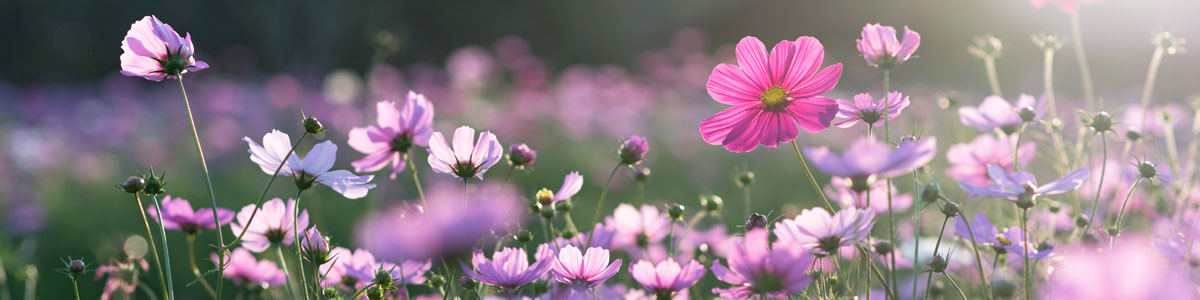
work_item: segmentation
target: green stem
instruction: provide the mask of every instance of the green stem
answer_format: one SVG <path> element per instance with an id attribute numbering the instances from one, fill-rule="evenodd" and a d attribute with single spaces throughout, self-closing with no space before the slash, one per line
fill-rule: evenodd
<path id="1" fill-rule="evenodd" d="M 156 195 L 151 195 L 155 208 L 158 213 L 158 219 L 160 226 L 160 237 L 164 246 L 163 256 L 165 264 L 165 268 L 164 272 L 167 279 L 167 284 L 169 295 L 165 298 L 170 299 L 175 299 L 175 294 L 173 288 L 173 278 L 171 270 L 173 270 L 170 257 L 169 246 L 165 232 L 165 226 L 162 219 L 162 210 Z"/>
<path id="2" fill-rule="evenodd" d="M 940 248 L 940 243 L 944 235 L 944 231 L 950 217 L 951 216 L 946 216 L 941 226 L 941 230 L 939 230 L 939 235 L 937 240 L 935 244 L 934 252 L 934 256 L 936 257 Z M 925 290 L 924 299 L 928 299 L 930 287 L 931 285 L 933 272 L 932 269 L 927 277 L 927 280 Z"/>
<path id="3" fill-rule="evenodd" d="M 202 286 L 209 294 L 212 298 L 216 299 L 217 295 L 215 291 L 209 284 L 200 271 L 196 263 L 195 256 L 195 234 L 187 234 L 187 245 L 188 249 L 189 265 L 193 273 Z"/>
<path id="4" fill-rule="evenodd" d="M 1141 132 L 1145 133 L 1146 125 L 1149 118 L 1149 105 L 1150 105 L 1159 67 L 1161 63 L 1165 50 L 1161 45 L 1156 47 L 1155 51 L 1153 53 L 1146 76 L 1141 101 L 1141 105 L 1143 116 L 1141 124 L 1138 124 Z"/>
<path id="5" fill-rule="evenodd" d="M 268 182 L 261 192 L 253 210 L 243 229 L 231 243 L 218 253 L 226 252 L 236 246 L 243 238 L 253 221 L 261 207 L 269 190 L 279 173 L 286 164 L 289 159 L 283 159 L 277 167 L 270 177 Z M 300 143 L 308 134 L 306 130 L 293 145 L 285 157 L 291 157 Z M 218 296 L 220 292 L 220 281 L 218 281 Z M 222 273 L 224 268 L 224 263 L 222 263 L 221 270 Z M 219 233 L 222 231 L 218 230 L 216 231 Z"/>
<path id="6" fill-rule="evenodd" d="M 1112 247 L 1112 242 L 1120 232 L 1122 227 L 1122 221 L 1124 212 L 1130 199 L 1132 194 L 1143 180 L 1144 178 L 1139 176 L 1130 188 L 1125 197 L 1122 205 L 1118 215 L 1115 222 L 1115 227 L 1118 233 L 1111 236 L 1110 241 L 1110 250 Z"/>
<path id="7" fill-rule="evenodd" d="M 510 165 L 510 167 L 506 173 L 505 178 L 504 176 L 504 181 L 506 181 L 506 182 L 510 180 L 512 174 L 513 174 L 516 167 L 512 165 Z"/>
<path id="8" fill-rule="evenodd" d="M 920 220 L 921 208 L 920 206 L 923 201 L 919 199 L 915 201 L 913 218 L 914 228 L 914 235 L 913 260 L 914 262 L 918 261 L 920 245 Z M 912 295 L 910 299 L 916 299 L 917 293 L 918 281 L 914 279 L 918 278 L 918 269 L 914 266 L 911 273 L 912 283 Z"/>
<path id="9" fill-rule="evenodd" d="M 753 213 L 751 197 L 751 193 L 749 185 L 743 185 L 742 189 L 745 202 L 745 211 L 744 216 L 748 216 Z"/>
<path id="10" fill-rule="evenodd" d="M 1095 214 L 1101 202 L 1099 202 L 1104 182 L 1107 164 L 1107 142 L 1105 134 L 1102 132 L 1100 133 L 1102 144 L 1102 158 L 1101 171 L 1093 205 L 1090 213 L 1089 214 L 1088 221 L 1081 232 L 1081 236 L 1086 235 L 1091 225 L 1094 221 Z"/>
<path id="11" fill-rule="evenodd" d="M 71 280 L 72 282 L 75 298 L 76 300 L 80 300 L 80 296 L 78 288 L 77 279 L 73 277 L 72 278 Z"/>
<path id="12" fill-rule="evenodd" d="M 146 215 L 146 211 L 140 199 L 140 195 L 135 193 L 135 200 L 137 201 L 139 210 L 147 233 L 147 239 L 150 245 L 152 256 L 159 279 L 161 289 L 163 294 L 168 298 L 170 294 L 166 284 L 167 284 L 162 266 L 152 230 L 151 229 Z"/>
<path id="13" fill-rule="evenodd" d="M 886 180 L 886 188 L 888 209 L 889 235 L 889 241 L 892 243 L 896 243 L 895 225 L 895 215 L 893 207 L 891 179 Z M 891 271 L 891 277 L 893 290 L 898 290 L 898 275 L 897 277 L 898 270 L 897 266 L 896 255 L 890 255 Z M 916 180 L 915 176 L 913 180 Z"/>
<path id="14" fill-rule="evenodd" d="M 943 275 L 951 284 L 959 294 L 962 299 L 968 299 L 964 292 L 958 284 L 951 277 L 949 273 L 943 273 Z"/>
<path id="15" fill-rule="evenodd" d="M 1014 133 L 1017 137 L 1012 149 L 1013 155 L 1013 160 L 1012 164 L 1014 172 L 1020 172 L 1019 150 L 1020 144 L 1022 140 L 1024 135 L 1023 136 L 1022 132 L 1025 126 L 1022 122 L 1021 128 L 1018 132 Z"/>
<path id="16" fill-rule="evenodd" d="M 984 299 L 991 299 L 991 290 L 989 286 L 989 282 L 985 274 L 983 266 L 983 261 L 982 257 L 979 253 L 977 244 L 973 229 L 969 220 L 964 216 L 961 217 L 967 229 L 971 244 L 971 248 L 976 260 L 977 270 L 980 276 L 980 280 L 984 290 Z"/>
<path id="17" fill-rule="evenodd" d="M 419 180 L 418 172 L 416 166 L 413 162 L 411 153 L 407 154 L 405 159 L 408 161 L 408 167 L 410 170 L 411 176 L 413 180 L 415 188 L 418 194 L 421 201 L 422 206 L 427 206 L 427 205 L 421 184 Z M 511 169 L 510 172 L 511 175 Z"/>
<path id="18" fill-rule="evenodd" d="M 801 163 L 802 167 L 815 191 L 818 194 L 819 198 L 826 209 L 832 214 L 836 212 L 833 208 L 820 187 L 812 173 L 798 147 L 797 143 L 793 139 L 791 142 L 796 156 Z"/>
<path id="19" fill-rule="evenodd" d="M 582 250 L 585 251 L 590 247 L 595 231 L 596 226 L 602 213 L 602 209 L 610 186 L 611 181 L 615 175 L 622 165 L 618 164 L 610 173 L 605 183 L 594 214 L 594 218 L 585 248 Z"/>
<path id="20" fill-rule="evenodd" d="M 885 293 L 888 297 L 888 299 L 900 299 L 896 297 L 897 294 L 890 287 L 887 283 L 887 280 L 878 269 L 876 265 L 872 262 L 868 261 L 868 263 L 872 272 L 875 276 L 878 281 L 881 282 L 882 287 Z M 870 252 L 865 248 L 861 246 L 857 246 L 857 247 L 861 254 L 867 257 L 870 259 Z"/>
<path id="21" fill-rule="evenodd" d="M 885 105 L 885 109 L 883 113 L 884 124 L 885 134 L 885 142 L 890 142 L 890 101 L 888 101 L 888 96 L 890 85 L 890 69 L 884 68 L 882 72 L 883 72 L 883 79 L 884 85 L 883 98 L 882 98 Z M 869 127 L 874 124 L 869 124 L 868 123 Z"/>
<path id="22" fill-rule="evenodd" d="M 297 192 L 295 199 L 295 206 L 293 210 L 293 234 L 295 241 L 294 245 L 296 250 L 297 262 L 297 266 L 299 270 L 297 278 L 299 278 L 304 294 L 304 299 L 309 299 L 308 283 L 303 261 L 303 256 L 301 252 L 301 237 L 306 229 L 298 227 L 298 219 L 301 208 L 301 195 L 304 190 L 300 188 Z"/>
<path id="23" fill-rule="evenodd" d="M 999 97 L 1003 97 L 1001 91 L 996 70 L 994 57 L 989 56 L 984 58 L 985 68 L 989 82 L 992 92 L 992 94 Z"/>
<path id="24" fill-rule="evenodd" d="M 11 300 L 11 291 L 9 285 L 8 278 L 4 267 L 5 265 L 2 256 L 0 256 L 0 300 Z"/>
<path id="25" fill-rule="evenodd" d="M 195 123 L 194 118 L 183 82 L 183 77 L 181 73 L 177 77 L 181 94 L 184 100 L 189 122 L 191 127 L 198 156 L 200 160 L 206 183 L 210 196 L 211 205 L 214 209 L 212 210 L 213 214 L 214 224 L 219 224 L 219 217 L 217 213 L 217 202 L 215 198 L 215 194 L 201 143 Z M 216 230 L 219 244 L 224 244 L 223 234 L 221 230 Z M 224 262 L 224 251 L 218 251 L 219 260 Z M 224 267 L 218 271 L 218 279 L 223 276 Z M 218 281 L 218 296 L 222 286 L 221 281 Z"/>
<path id="26" fill-rule="evenodd" d="M 1022 264 L 1024 275 L 1024 282 L 1025 294 L 1027 299 L 1033 299 L 1032 288 L 1033 281 L 1030 269 L 1031 262 L 1029 259 L 1029 243 L 1027 221 L 1028 208 L 1023 208 L 1021 211 L 1021 219 L 1023 251 L 1024 259 Z"/>
<path id="27" fill-rule="evenodd" d="M 1083 41 L 1081 29 L 1081 25 L 1078 10 L 1069 14 L 1075 52 L 1081 75 L 1081 79 L 1084 96 L 1088 109 L 1091 110 L 1097 107 L 1095 101 L 1094 96 L 1092 79 L 1088 62 L 1083 46 Z"/>
<path id="28" fill-rule="evenodd" d="M 275 245 L 280 267 L 284 271 L 285 279 L 286 289 L 290 299 L 297 299 L 290 275 L 285 258 L 283 254 L 282 248 L 282 244 Z"/>

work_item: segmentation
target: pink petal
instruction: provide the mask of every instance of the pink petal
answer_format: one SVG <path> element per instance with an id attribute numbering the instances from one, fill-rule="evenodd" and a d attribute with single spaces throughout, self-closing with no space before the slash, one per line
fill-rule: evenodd
<path id="1" fill-rule="evenodd" d="M 823 46 L 816 38 L 804 36 L 799 38 L 794 42 L 795 46 L 788 69 L 781 85 L 785 90 L 792 91 L 796 89 L 803 81 L 808 80 L 817 72 L 823 62 L 824 52 Z"/>
<path id="2" fill-rule="evenodd" d="M 812 77 L 804 79 L 792 88 L 788 89 L 790 98 L 807 98 L 820 95 L 833 89 L 839 81 L 842 71 L 842 67 L 841 63 L 837 63 L 826 68 Z"/>
<path id="3" fill-rule="evenodd" d="M 710 96 L 715 100 L 720 103 L 732 105 L 737 105 L 749 102 L 759 102 L 761 95 L 765 89 L 760 87 L 749 79 L 741 69 L 736 66 L 725 64 L 715 66 L 706 85 L 707 90 Z"/>
<path id="4" fill-rule="evenodd" d="M 736 45 L 735 52 L 739 66 L 752 83 L 761 90 L 765 90 L 769 88 L 771 83 L 768 65 L 768 54 L 765 46 L 757 37 L 746 36 Z"/>
<path id="5" fill-rule="evenodd" d="M 744 119 L 750 118 L 761 109 L 762 105 L 758 102 L 752 102 L 739 105 L 726 109 L 701 122 L 700 127 L 700 132 L 704 141 L 712 145 L 720 145 L 725 139 L 732 128 Z"/>
<path id="6" fill-rule="evenodd" d="M 828 128 L 838 111 L 838 104 L 832 99 L 821 97 L 814 97 L 810 98 L 797 99 L 789 103 L 786 109 L 789 114 L 796 120 L 799 126 L 811 132 L 818 132 Z"/>

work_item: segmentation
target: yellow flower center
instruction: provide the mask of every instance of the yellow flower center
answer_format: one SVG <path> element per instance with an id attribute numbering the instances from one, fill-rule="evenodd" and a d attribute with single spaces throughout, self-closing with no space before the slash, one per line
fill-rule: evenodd
<path id="1" fill-rule="evenodd" d="M 778 108 L 784 106 L 784 105 L 788 99 L 788 94 L 782 87 L 773 86 L 768 89 L 761 95 L 760 99 L 763 104 L 769 108 Z"/>

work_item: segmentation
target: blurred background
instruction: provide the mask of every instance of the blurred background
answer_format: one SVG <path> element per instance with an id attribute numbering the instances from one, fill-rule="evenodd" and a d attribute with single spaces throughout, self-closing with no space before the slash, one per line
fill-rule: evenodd
<path id="1" fill-rule="evenodd" d="M 400 100 L 409 89 L 428 95 L 436 109 L 435 130 L 447 132 L 462 124 L 495 132 L 504 146 L 522 141 L 540 152 L 534 168 L 512 176 L 519 191 L 529 198 L 540 187 L 558 188 L 565 173 L 577 169 L 587 180 L 576 206 L 591 208 L 609 171 L 616 163 L 616 145 L 634 133 L 650 138 L 646 197 L 650 203 L 680 203 L 695 209 L 700 194 L 722 195 L 728 205 L 724 221 L 731 226 L 745 222 L 734 175 L 747 169 L 757 174 L 752 190 L 756 211 L 789 214 L 817 203 L 789 148 L 760 148 L 749 154 L 734 154 L 704 143 L 697 132 L 699 122 L 726 107 L 709 98 L 703 86 L 714 65 L 733 61 L 732 45 L 744 36 L 757 36 L 768 44 L 804 35 L 817 37 L 826 47 L 825 64 L 844 63 L 845 73 L 830 98 L 847 98 L 860 92 L 882 93 L 880 74 L 861 59 L 854 44 L 866 22 L 911 28 L 923 35 L 918 55 L 892 73 L 892 88 L 911 96 L 912 105 L 896 125 L 902 134 L 938 135 L 943 150 L 954 142 L 968 141 L 975 131 L 958 125 L 956 105 L 976 105 L 988 92 L 982 61 L 964 51 L 976 35 L 995 34 L 1005 45 L 997 67 L 1005 95 L 1042 94 L 1042 51 L 1029 40 L 1035 32 L 1069 39 L 1056 58 L 1055 78 L 1060 106 L 1082 108 L 1078 69 L 1072 52 L 1068 16 L 1052 4 L 1039 9 L 1022 0 L 780 1 L 667 0 L 663 1 L 127 1 L 123 2 L 0 0 L 0 32 L 9 40 L 0 50 L 0 249 L 6 287 L 16 296 L 35 284 L 40 299 L 65 299 L 69 280 L 55 273 L 63 256 L 81 257 L 96 264 L 117 256 L 124 237 L 142 232 L 135 202 L 112 185 L 148 168 L 167 173 L 168 194 L 188 199 L 198 208 L 209 202 L 177 86 L 119 75 L 120 42 L 132 22 L 152 13 L 182 33 L 192 33 L 198 58 L 212 68 L 185 76 L 221 207 L 237 210 L 255 200 L 268 177 L 249 161 L 243 136 L 258 140 L 272 128 L 299 135 L 301 109 L 322 119 L 329 131 L 323 138 L 342 146 L 336 168 L 350 169 L 349 161 L 363 157 L 345 144 L 348 129 L 373 123 L 377 100 Z M 1158 27 L 1185 38 L 1200 37 L 1200 2 L 1180 0 L 1109 0 L 1083 6 L 1080 11 L 1085 44 L 1098 94 L 1107 107 L 1138 101 L 1153 47 L 1149 39 Z M 336 244 L 353 247 L 355 226 L 366 212 L 415 198 L 407 173 L 390 180 L 380 172 L 378 189 L 365 199 L 350 201 L 323 187 L 306 196 L 307 207 Z M 1164 58 L 1154 102 L 1185 106 L 1195 94 L 1195 76 L 1200 57 L 1185 53 Z M 801 144 L 840 147 L 863 128 L 800 134 Z M 625 169 L 614 180 L 609 207 L 633 199 L 632 173 Z M 422 155 L 414 158 L 426 183 L 449 179 L 431 172 Z M 79 282 L 84 294 L 98 294 L 103 284 L 88 278 Z M 287 198 L 292 186 L 283 180 L 269 195 Z M 498 180 L 509 167 L 501 163 L 488 173 L 487 180 Z M 184 244 L 183 234 L 168 232 L 171 245 Z M 574 212 L 577 220 L 591 220 L 590 208 Z M 201 235 L 200 245 L 214 244 L 214 233 Z M 177 266 L 176 282 L 192 276 Z M 317 141 L 309 140 L 299 148 L 304 151 Z"/>

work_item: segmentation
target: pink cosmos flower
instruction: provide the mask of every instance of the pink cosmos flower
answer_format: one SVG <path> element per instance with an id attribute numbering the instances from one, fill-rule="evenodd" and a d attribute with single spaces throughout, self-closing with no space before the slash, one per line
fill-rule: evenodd
<path id="1" fill-rule="evenodd" d="M 397 173 L 404 169 L 407 157 L 413 146 L 427 147 L 432 131 L 434 108 L 424 95 L 409 91 L 407 98 L 402 107 L 397 111 L 395 103 L 388 101 L 382 101 L 377 104 L 377 125 L 371 125 L 367 127 L 355 127 L 349 133 L 348 145 L 367 156 L 362 159 L 352 162 L 356 172 L 374 172 L 384 168 L 390 163 L 393 167 L 390 178 L 395 179 Z"/>
<path id="2" fill-rule="evenodd" d="M 217 228 L 217 224 L 213 224 L 213 208 L 204 208 L 197 210 L 193 210 L 191 205 L 186 199 L 180 198 L 175 198 L 168 195 L 163 198 L 161 207 L 163 212 L 162 221 L 163 225 L 166 229 L 179 230 L 189 234 L 196 234 L 203 230 Z M 222 208 L 217 208 L 218 221 L 220 225 L 228 224 L 234 218 L 234 213 L 230 210 Z M 158 211 L 152 207 L 147 209 L 147 213 L 155 220 L 159 220 Z"/>
<path id="3" fill-rule="evenodd" d="M 251 288 L 264 288 L 273 285 L 283 285 L 286 278 L 284 272 L 279 268 L 275 262 L 268 260 L 259 261 L 255 259 L 254 255 L 244 248 L 238 248 L 233 251 L 231 255 L 227 256 L 229 260 L 224 272 L 224 276 L 240 286 Z M 212 254 L 210 258 L 213 262 L 220 261 L 216 254 Z"/>
<path id="4" fill-rule="evenodd" d="M 624 141 L 618 150 L 618 155 L 621 160 L 622 164 L 631 165 L 635 165 L 641 163 L 649 149 L 649 145 L 647 141 L 643 136 L 637 135 L 632 135 L 628 140 Z"/>
<path id="5" fill-rule="evenodd" d="M 434 132 L 429 139 L 428 161 L 435 173 L 451 174 L 461 179 L 466 180 L 472 177 L 482 179 L 484 173 L 502 158 L 504 150 L 494 135 L 486 131 L 480 134 L 476 141 L 471 141 L 475 136 L 475 130 L 467 126 L 461 126 L 455 130 L 453 138 L 453 149 L 449 146 L 441 132 Z"/>
<path id="6" fill-rule="evenodd" d="M 300 239 L 300 244 L 301 250 L 305 257 L 307 259 L 312 263 L 319 265 L 325 264 L 328 260 L 328 256 L 331 250 L 328 239 L 322 235 L 315 225 L 304 232 Z"/>
<path id="7" fill-rule="evenodd" d="M 969 192 L 969 198 L 981 196 L 1003 198 L 1013 201 L 1017 201 L 1023 197 L 1028 197 L 1032 200 L 1039 196 L 1058 194 L 1073 190 L 1080 187 L 1089 176 L 1088 168 L 1081 168 L 1051 182 L 1039 186 L 1032 174 L 1023 172 L 1010 172 L 994 164 L 987 165 L 989 177 L 996 183 L 985 186 L 974 186 L 963 182 L 959 182 L 960 187 Z"/>
<path id="8" fill-rule="evenodd" d="M 122 70 L 121 74 L 126 76 L 143 78 L 154 81 L 160 81 L 164 79 L 174 79 L 185 73 L 197 71 L 208 68 L 208 64 L 194 59 L 194 48 L 189 34 L 185 37 L 180 37 L 171 26 L 160 21 L 157 16 L 147 16 L 132 24 L 121 46 L 123 52 L 120 57 Z"/>
<path id="9" fill-rule="evenodd" d="M 1005 135 L 995 136 L 988 134 L 983 134 L 976 137 L 969 143 L 956 144 L 950 147 L 946 157 L 952 166 L 946 170 L 946 174 L 955 180 L 978 186 L 984 186 L 992 182 L 987 175 L 987 165 L 995 164 L 1007 170 L 1013 170 L 1013 153 L 1014 145 L 1017 139 L 1017 135 Z M 1037 148 L 1035 143 L 1025 143 L 1017 149 L 1018 153 L 1019 165 L 1023 167 L 1033 158 Z"/>
<path id="10" fill-rule="evenodd" d="M 657 295 L 660 299 L 672 297 L 677 292 L 684 290 L 696 283 L 706 272 L 704 266 L 693 260 L 682 266 L 673 259 L 669 258 L 656 264 L 643 260 L 631 265 L 629 271 L 632 277 L 647 290 Z"/>
<path id="11" fill-rule="evenodd" d="M 565 176 L 561 187 L 554 193 L 549 202 L 551 203 L 565 200 L 570 198 L 579 192 L 584 182 L 584 178 L 577 172 L 571 172 Z"/>
<path id="12" fill-rule="evenodd" d="M 862 93 L 855 96 L 852 101 L 838 99 L 839 111 L 836 117 L 844 119 L 834 124 L 842 128 L 848 128 L 857 124 L 861 121 L 872 127 L 883 125 L 883 120 L 886 110 L 888 118 L 893 120 L 898 117 L 901 113 L 909 104 L 909 98 L 898 92 L 889 92 L 885 98 L 880 100 L 879 103 L 874 103 L 872 96 L 868 93 Z"/>
<path id="13" fill-rule="evenodd" d="M 609 264 L 609 250 L 596 247 L 589 248 L 585 254 L 581 254 L 580 250 L 571 244 L 560 249 L 552 270 L 556 281 L 568 285 L 575 290 L 581 290 L 590 288 L 600 284 L 617 273 L 622 265 L 621 259 L 617 259 Z"/>
<path id="14" fill-rule="evenodd" d="M 352 252 L 348 248 L 337 247 L 330 251 L 330 258 L 336 260 L 322 271 L 325 276 L 323 286 L 339 287 L 351 291 L 364 287 L 372 282 L 379 270 L 387 271 L 391 279 L 396 280 L 395 284 L 422 284 L 426 281 L 425 274 L 431 267 L 433 263 L 429 260 L 406 260 L 401 264 L 379 261 L 368 251 L 361 249 L 357 249 Z"/>
<path id="15" fill-rule="evenodd" d="M 1040 285 L 1037 298 L 1046 299 L 1142 300 L 1157 299 L 1196 299 L 1200 297 L 1194 285 L 1189 279 L 1190 271 L 1182 266 L 1167 264 L 1153 253 L 1147 241 L 1133 237 L 1123 238 L 1115 249 L 1108 251 L 1096 251 L 1095 247 L 1079 246 L 1068 249 L 1061 264 L 1056 265 L 1048 283 Z"/>
<path id="16" fill-rule="evenodd" d="M 814 261 L 814 255 L 808 248 L 798 247 L 781 247 L 778 243 L 774 249 L 770 248 L 769 239 L 769 232 L 764 229 L 754 229 L 747 232 L 741 242 L 726 258 L 729 264 L 728 268 L 718 260 L 714 262 L 711 267 L 714 276 L 720 280 L 733 285 L 729 288 L 713 288 L 712 292 L 725 299 L 745 299 L 755 295 L 776 298 L 781 298 L 791 293 L 800 293 L 812 282 L 812 278 L 808 273 Z"/>
<path id="17" fill-rule="evenodd" d="M 294 199 L 289 198 L 285 206 L 285 202 L 277 197 L 264 203 L 251 223 L 249 225 L 251 215 L 255 213 L 255 205 L 251 204 L 244 207 L 237 215 L 237 222 L 229 224 L 234 235 L 240 234 L 247 226 L 246 232 L 241 242 L 242 247 L 253 252 L 260 253 L 266 250 L 273 245 L 281 246 L 291 245 L 295 240 L 293 225 L 299 228 L 308 228 L 309 218 L 307 210 L 301 211 L 298 219 L 292 220 L 295 214 L 296 204 Z"/>
<path id="18" fill-rule="evenodd" d="M 884 68 L 890 68 L 902 63 L 909 59 L 919 46 L 921 37 L 917 32 L 911 30 L 905 25 L 903 38 L 897 40 L 896 31 L 892 26 L 884 26 L 876 24 L 867 24 L 862 28 L 861 38 L 857 40 L 857 48 L 869 65 Z"/>
<path id="19" fill-rule="evenodd" d="M 660 241 L 669 233 L 671 222 L 668 216 L 660 212 L 653 205 L 645 205 L 638 209 L 632 205 L 623 203 L 616 208 L 612 216 L 606 218 L 605 222 L 607 226 L 615 229 L 613 244 L 613 249 L 633 249 L 642 248 Z"/>
<path id="20" fill-rule="evenodd" d="M 738 44 L 735 50 L 739 65 L 721 64 L 713 69 L 707 84 L 708 93 L 716 102 L 733 106 L 701 122 L 700 132 L 705 142 L 714 145 L 722 145 L 728 150 L 734 152 L 749 152 L 760 145 L 771 147 L 793 140 L 800 134 L 796 125 L 812 132 L 822 131 L 828 127 L 838 111 L 838 104 L 834 100 L 819 96 L 833 89 L 841 75 L 842 67 L 840 62 L 818 72 L 824 56 L 823 46 L 816 38 L 802 36 L 795 41 L 780 41 L 769 54 L 762 42 L 754 37 L 745 37 Z"/>
<path id="21" fill-rule="evenodd" d="M 894 148 L 886 143 L 867 137 L 860 137 L 851 143 L 841 156 L 836 155 L 826 147 L 806 148 L 805 152 L 812 163 L 819 169 L 831 175 L 851 178 L 854 183 L 851 187 L 855 190 L 865 190 L 873 177 L 888 178 L 909 173 L 913 170 L 930 162 L 935 155 L 937 150 L 935 137 L 926 137 L 918 141 L 907 139 L 902 140 L 898 147 Z"/>
<path id="22" fill-rule="evenodd" d="M 543 277 L 550 269 L 556 260 L 552 257 L 538 258 L 534 264 L 530 265 L 526 251 L 522 248 L 506 248 L 494 253 L 491 259 L 487 258 L 481 250 L 475 249 L 471 261 L 474 269 L 460 262 L 464 271 L 469 276 L 481 282 L 508 290 L 514 290 Z"/>
<path id="23" fill-rule="evenodd" d="M 835 253 L 841 247 L 850 246 L 863 241 L 868 237 L 874 224 L 875 212 L 868 210 L 862 210 L 852 207 L 841 210 L 832 216 L 823 208 L 811 208 L 803 211 L 793 219 L 786 219 L 777 224 L 774 230 L 777 239 L 775 247 L 779 248 L 781 244 L 821 250 L 827 253 Z"/>
<path id="24" fill-rule="evenodd" d="M 124 295 L 131 295 L 137 287 L 137 277 L 139 272 L 149 270 L 149 266 L 145 259 L 141 257 L 132 257 L 127 261 L 123 261 L 111 260 L 109 264 L 98 267 L 95 271 L 94 281 L 107 276 L 102 294 L 100 300 L 107 300 L 112 299 L 112 295 L 119 292 Z"/>
<path id="25" fill-rule="evenodd" d="M 492 183 L 484 183 L 473 187 L 472 195 L 477 195 L 470 206 L 463 201 L 463 186 L 451 184 L 434 185 L 427 191 L 427 207 L 405 206 L 384 209 L 367 216 L 357 227 L 356 233 L 358 244 L 380 257 L 391 260 L 425 258 L 433 258 L 445 255 L 468 254 L 479 242 L 490 240 L 494 232 L 504 235 L 513 227 L 519 226 L 528 210 L 518 194 L 511 186 Z"/>
<path id="26" fill-rule="evenodd" d="M 852 180 L 848 178 L 837 177 L 833 177 L 830 184 L 826 189 L 826 194 L 839 203 L 840 207 L 846 208 L 851 207 L 861 209 L 870 210 L 876 213 L 888 213 L 888 194 L 889 190 L 886 181 L 876 181 L 870 184 L 870 191 L 860 191 L 862 192 L 851 190 Z M 914 197 L 910 194 L 898 194 L 897 188 L 893 185 L 890 189 L 892 196 L 892 211 L 905 211 L 912 203 Z"/>
<path id="27" fill-rule="evenodd" d="M 315 182 L 328 186 L 347 198 L 356 199 L 366 196 L 369 190 L 377 185 L 368 183 L 373 179 L 373 175 L 359 176 L 345 170 L 336 170 L 330 171 L 336 158 L 337 146 L 330 141 L 326 141 L 316 145 L 310 150 L 305 159 L 301 159 L 294 153 L 288 154 L 292 146 L 289 136 L 285 133 L 275 130 L 263 136 L 263 145 L 258 144 L 248 137 L 242 139 L 249 144 L 250 159 L 261 167 L 263 173 L 272 174 L 286 158 L 286 162 L 277 174 L 293 176 L 298 186 L 302 189 L 308 188 Z"/>
<path id="28" fill-rule="evenodd" d="M 959 109 L 960 121 L 965 125 L 972 126 L 982 131 L 990 131 L 998 128 L 1009 135 L 1019 130 L 1023 122 L 1019 114 L 1020 110 L 1027 108 L 1032 108 L 1037 119 L 1041 117 L 1049 107 L 1045 98 L 1037 99 L 1029 95 L 1021 94 L 1014 106 L 999 96 L 988 96 L 978 107 L 964 106 Z"/>

